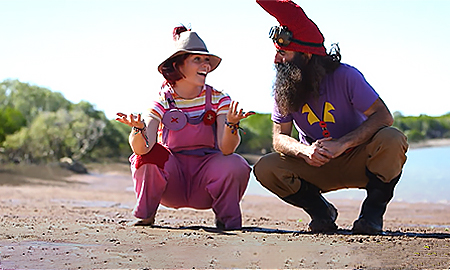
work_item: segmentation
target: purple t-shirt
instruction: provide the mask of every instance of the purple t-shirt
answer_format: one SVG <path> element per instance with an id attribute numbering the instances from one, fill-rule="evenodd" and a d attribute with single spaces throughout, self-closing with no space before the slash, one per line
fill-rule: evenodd
<path id="1" fill-rule="evenodd" d="M 299 132 L 300 140 L 304 143 L 308 144 L 305 135 L 315 140 L 325 137 L 322 126 L 326 125 L 326 132 L 329 132 L 329 136 L 335 138 L 339 138 L 357 128 L 367 118 L 363 113 L 378 99 L 378 95 L 365 79 L 363 75 L 355 68 L 346 64 L 341 64 L 340 67 L 330 74 L 325 76 L 320 86 L 320 95 L 318 100 L 312 99 L 307 102 L 298 112 L 292 113 L 284 117 L 280 114 L 275 103 L 272 114 L 272 120 L 277 123 L 284 123 L 293 121 L 296 127 Z"/>

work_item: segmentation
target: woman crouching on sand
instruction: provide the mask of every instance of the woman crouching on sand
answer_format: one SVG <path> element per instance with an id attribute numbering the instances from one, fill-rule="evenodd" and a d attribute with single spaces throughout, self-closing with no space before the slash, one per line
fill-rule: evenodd
<path id="1" fill-rule="evenodd" d="M 130 158 L 132 174 L 137 202 L 133 211 L 134 216 L 138 218 L 136 225 L 153 225 L 159 204 L 173 208 L 189 207 L 196 209 L 212 209 L 216 216 L 216 228 L 223 230 L 240 229 L 242 225 L 240 202 L 248 184 L 251 169 L 245 159 L 234 153 L 240 142 L 239 121 L 254 113 L 244 113 L 242 109 L 238 109 L 238 102 L 232 101 L 228 95 L 213 88 L 205 83 L 207 75 L 219 66 L 221 58 L 209 53 L 205 44 L 198 35 L 182 26 L 175 28 L 173 33 L 176 51 L 158 66 L 158 70 L 165 78 L 160 94 L 160 99 L 153 102 L 144 121 L 138 116 L 119 113 L 117 120 L 132 127 L 129 142 L 134 153 Z"/>

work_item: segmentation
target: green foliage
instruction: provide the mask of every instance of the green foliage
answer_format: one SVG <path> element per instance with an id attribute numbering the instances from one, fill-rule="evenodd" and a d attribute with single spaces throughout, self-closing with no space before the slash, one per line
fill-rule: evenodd
<path id="1" fill-rule="evenodd" d="M 273 123 L 271 119 L 271 114 L 261 114 L 257 113 L 241 121 L 241 127 L 244 129 L 245 133 L 241 132 L 241 145 L 238 147 L 237 152 L 242 153 L 260 154 L 264 154 L 272 151 L 272 133 Z M 297 130 L 293 127 L 292 131 L 291 136 L 298 139 L 299 134 Z"/>
<path id="2" fill-rule="evenodd" d="M 130 127 L 117 121 L 114 119 L 106 122 L 106 126 L 101 140 L 99 140 L 96 146 L 92 150 L 88 158 L 93 161 L 97 161 L 104 160 L 106 156 L 107 158 L 116 161 L 124 161 L 130 156 L 132 152 L 130 146 L 128 142 L 128 138 L 130 131 Z"/>
<path id="3" fill-rule="evenodd" d="M 82 111 L 90 117 L 95 119 L 102 120 L 106 120 L 106 118 L 103 112 L 101 111 L 96 110 L 94 106 L 88 102 L 86 101 L 80 101 L 79 103 L 75 104 L 71 104 L 70 109 L 71 110 L 77 110 Z"/>
<path id="4" fill-rule="evenodd" d="M 407 130 L 404 132 L 408 139 L 408 141 L 413 142 L 417 142 L 422 140 L 426 137 L 419 131 L 415 130 Z"/>
<path id="5" fill-rule="evenodd" d="M 6 80 L 0 83 L 0 144 L 3 154 L 3 159 L 32 162 L 36 163 L 54 161 L 58 160 L 62 157 L 70 157 L 76 160 L 95 160 L 107 158 L 123 159 L 129 156 L 130 150 L 127 139 L 130 130 L 114 120 L 108 120 L 103 112 L 96 110 L 94 106 L 85 100 L 74 104 L 64 98 L 62 94 L 53 92 L 48 89 L 13 80 Z"/>
<path id="6" fill-rule="evenodd" d="M 25 118 L 29 125 L 35 117 L 41 112 L 49 111 L 54 112 L 61 108 L 68 109 L 71 104 L 68 100 L 66 100 L 62 94 L 57 92 L 53 92 L 48 89 L 20 82 L 17 80 L 6 80 L 0 84 L 1 93 L 5 95 L 3 98 L 3 105 L 12 107 L 20 112 Z"/>
<path id="7" fill-rule="evenodd" d="M 272 122 L 270 118 L 270 114 L 255 114 L 241 121 L 241 126 L 244 130 L 244 132 L 241 132 L 241 143 L 238 149 L 238 152 L 243 153 L 248 153 L 263 154 L 271 151 L 272 143 Z"/>
<path id="8" fill-rule="evenodd" d="M 8 106 L 9 107 L 4 107 L 0 108 L 0 145 L 5 139 L 7 134 L 12 134 L 17 131 L 22 127 L 26 125 L 26 121 L 22 114 L 17 110 Z"/>
<path id="9" fill-rule="evenodd" d="M 34 119 L 29 127 L 25 127 L 19 132 L 8 136 L 4 142 L 5 150 L 9 157 L 15 160 L 24 160 L 35 163 L 42 162 L 56 161 L 63 157 L 70 157 L 79 160 L 91 150 L 102 136 L 105 125 L 103 121 L 92 118 L 80 110 L 67 111 L 66 109 L 61 109 L 56 112 L 42 112 Z"/>
<path id="10" fill-rule="evenodd" d="M 404 116 L 399 113 L 395 112 L 394 115 L 394 126 L 398 128 L 404 132 L 407 136 L 409 141 L 414 142 L 426 139 L 446 138 L 450 138 L 450 113 L 438 117 L 434 117 L 425 115 L 415 116 Z"/>

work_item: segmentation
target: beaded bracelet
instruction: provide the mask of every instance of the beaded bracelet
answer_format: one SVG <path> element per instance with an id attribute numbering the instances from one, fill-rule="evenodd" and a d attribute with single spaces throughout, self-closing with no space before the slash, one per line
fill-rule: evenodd
<path id="1" fill-rule="evenodd" d="M 139 133 L 141 133 L 145 141 L 146 145 L 147 148 L 149 146 L 148 142 L 148 138 L 146 134 L 145 133 L 146 129 L 146 125 L 144 121 L 143 123 L 145 125 L 141 128 L 140 128 L 133 126 L 132 129 L 135 133 L 133 134 L 136 135 Z"/>
<path id="2" fill-rule="evenodd" d="M 244 130 L 239 126 L 240 122 L 239 121 L 236 123 L 231 123 L 226 120 L 225 123 L 227 127 L 231 129 L 231 133 L 237 135 L 237 130 Z"/>

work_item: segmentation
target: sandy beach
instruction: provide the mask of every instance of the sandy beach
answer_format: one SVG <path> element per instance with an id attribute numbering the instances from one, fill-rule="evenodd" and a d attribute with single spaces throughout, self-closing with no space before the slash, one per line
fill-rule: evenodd
<path id="1" fill-rule="evenodd" d="M 127 163 L 89 168 L 90 175 L 78 175 L 53 167 L 24 167 L 16 165 L 0 169 L 0 269 L 110 269 L 199 268 L 203 269 L 222 268 L 265 268 L 290 269 L 294 268 L 335 269 L 448 269 L 450 265 L 450 206 L 445 204 L 413 203 L 393 202 L 389 206 L 385 219 L 385 234 L 376 236 L 352 235 L 350 229 L 359 212 L 361 201 L 353 200 L 332 200 L 339 212 L 337 223 L 340 230 L 334 234 L 312 234 L 306 229 L 310 219 L 302 210 L 288 205 L 275 197 L 245 195 L 242 204 L 244 229 L 222 232 L 215 229 L 213 212 L 209 210 L 173 209 L 162 208 L 158 211 L 155 227 L 138 227 L 129 225 L 134 221 L 131 211 L 135 201 Z"/>

